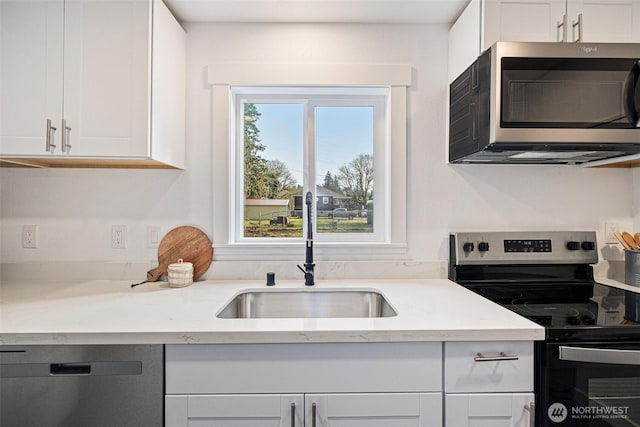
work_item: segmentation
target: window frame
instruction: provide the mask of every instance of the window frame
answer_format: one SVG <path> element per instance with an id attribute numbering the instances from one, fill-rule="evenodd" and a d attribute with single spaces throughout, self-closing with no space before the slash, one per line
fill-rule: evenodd
<path id="1" fill-rule="evenodd" d="M 268 87 L 230 86 L 231 93 L 235 100 L 235 134 L 231 151 L 233 157 L 231 161 L 235 166 L 230 203 L 236 208 L 230 217 L 230 229 L 235 231 L 231 241 L 240 243 L 301 242 L 306 238 L 307 216 L 303 215 L 302 235 L 298 237 L 280 238 L 244 237 L 244 104 L 298 104 L 303 106 L 303 170 L 302 195 L 310 191 L 317 201 L 317 173 L 316 108 L 345 107 L 372 107 L 373 131 L 372 152 L 374 164 L 374 183 L 373 192 L 375 196 L 373 232 L 367 233 L 325 233 L 317 232 L 317 202 L 313 206 L 312 219 L 315 242 L 383 243 L 388 240 L 386 202 L 389 198 L 389 182 L 386 178 L 389 173 L 388 152 L 387 111 L 386 106 L 389 95 L 389 88 L 373 87 L 301 87 L 279 86 Z"/>
<path id="2" fill-rule="evenodd" d="M 360 243 L 338 242 L 317 242 L 314 248 L 317 260 L 403 259 L 407 253 L 407 225 L 406 221 L 407 199 L 407 89 L 412 83 L 412 66 L 405 64 L 353 64 L 221 63 L 215 62 L 208 65 L 206 77 L 210 90 L 211 131 L 212 187 L 212 236 L 215 249 L 214 258 L 221 261 L 264 260 L 299 260 L 302 252 L 300 242 L 284 242 L 246 243 L 233 241 L 234 230 L 230 226 L 230 219 L 235 213 L 235 206 L 229 203 L 232 177 L 235 172 L 231 150 L 236 124 L 234 119 L 235 103 L 230 86 L 363 86 L 368 87 L 375 86 L 389 88 L 390 93 L 387 105 L 387 128 L 390 152 L 387 157 L 389 165 L 390 196 L 387 205 L 387 223 L 385 241 Z"/>

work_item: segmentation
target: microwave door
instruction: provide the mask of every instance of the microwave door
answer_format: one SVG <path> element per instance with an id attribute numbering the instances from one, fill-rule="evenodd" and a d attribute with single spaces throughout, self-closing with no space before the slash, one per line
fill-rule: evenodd
<path id="1" fill-rule="evenodd" d="M 630 123 L 635 124 L 635 128 L 640 127 L 640 71 L 640 60 L 633 67 L 628 76 L 625 83 L 625 95 L 624 106 L 625 114 Z"/>

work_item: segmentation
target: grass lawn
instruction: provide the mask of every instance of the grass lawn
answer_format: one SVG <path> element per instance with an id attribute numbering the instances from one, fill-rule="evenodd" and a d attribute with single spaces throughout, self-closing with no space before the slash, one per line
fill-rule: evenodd
<path id="1" fill-rule="evenodd" d="M 276 224 L 270 224 L 269 220 L 257 221 L 259 220 L 245 220 L 244 225 L 244 237 L 306 237 L 306 229 L 303 233 L 302 224 L 302 219 L 290 217 L 288 225 Z M 373 226 L 367 223 L 366 218 L 354 218 L 353 220 L 343 219 L 339 219 L 319 218 L 316 227 L 318 233 L 369 233 L 373 231 Z"/>

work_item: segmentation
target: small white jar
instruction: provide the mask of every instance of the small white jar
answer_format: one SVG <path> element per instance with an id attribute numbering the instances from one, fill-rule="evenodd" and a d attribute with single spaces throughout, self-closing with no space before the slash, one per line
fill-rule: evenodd
<path id="1" fill-rule="evenodd" d="M 193 264 L 189 262 L 184 262 L 183 259 L 178 259 L 178 262 L 176 263 L 169 264 L 168 269 L 168 281 L 170 287 L 185 287 L 191 285 L 193 282 Z"/>

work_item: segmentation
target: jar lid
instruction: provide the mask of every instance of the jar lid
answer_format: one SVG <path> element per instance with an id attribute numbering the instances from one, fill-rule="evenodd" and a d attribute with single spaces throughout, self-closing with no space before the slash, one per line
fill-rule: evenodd
<path id="1" fill-rule="evenodd" d="M 169 268 L 175 271 L 175 270 L 182 271 L 188 271 L 193 269 L 193 264 L 190 262 L 184 262 L 183 259 L 178 259 L 177 263 L 175 263 L 169 264 L 168 268 Z"/>

